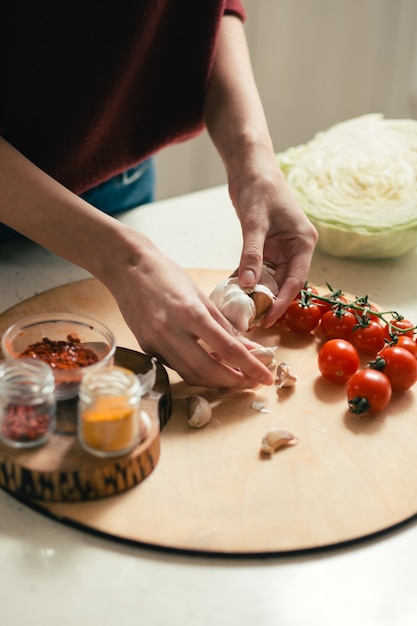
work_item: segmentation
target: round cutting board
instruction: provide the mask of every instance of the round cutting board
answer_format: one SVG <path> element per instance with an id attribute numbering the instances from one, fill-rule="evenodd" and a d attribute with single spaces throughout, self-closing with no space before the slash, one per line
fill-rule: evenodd
<path id="1" fill-rule="evenodd" d="M 348 543 L 377 535 L 404 523 L 417 514 L 417 403 L 415 389 L 396 395 L 387 409 L 371 419 L 352 415 L 347 410 L 345 388 L 327 382 L 318 375 L 317 355 L 320 344 L 318 337 L 296 335 L 279 326 L 273 329 L 254 331 L 253 338 L 266 345 L 277 346 L 276 359 L 287 362 L 300 379 L 294 388 L 278 390 L 262 386 L 252 391 L 235 391 L 223 395 L 188 387 L 175 372 L 169 371 L 173 405 L 172 416 L 160 436 L 161 451 L 157 467 L 142 483 L 126 492 L 97 501 L 52 504 L 30 499 L 28 504 L 65 523 L 120 540 L 164 549 L 220 555 L 272 555 L 314 550 Z M 98 317 L 114 331 L 118 345 L 135 350 L 140 349 L 125 323 L 110 293 L 95 279 L 88 279 L 45 292 L 10 309 L 0 316 L 0 334 L 10 324 L 25 316 L 46 311 L 78 312 Z M 195 393 L 203 394 L 213 406 L 212 421 L 202 429 L 193 429 L 187 425 L 186 397 Z M 297 445 L 283 448 L 270 457 L 261 456 L 260 447 L 263 436 L 273 427 L 288 429 L 300 439 Z M 207 294 L 228 273 L 216 270 L 192 270 L 189 274 Z M 265 411 L 254 410 L 253 402 L 264 404 Z"/>

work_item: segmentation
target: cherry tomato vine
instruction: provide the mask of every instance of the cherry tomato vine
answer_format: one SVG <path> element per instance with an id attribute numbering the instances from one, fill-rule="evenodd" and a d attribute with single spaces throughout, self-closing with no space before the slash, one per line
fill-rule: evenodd
<path id="1" fill-rule="evenodd" d="M 359 327 L 367 327 L 371 321 L 379 323 L 383 328 L 385 332 L 385 341 L 391 343 L 396 343 L 398 337 L 405 336 L 413 338 L 417 330 L 417 326 L 396 311 L 395 310 L 379 311 L 375 305 L 369 302 L 369 295 L 356 297 L 350 302 L 345 295 L 340 289 L 335 290 L 326 282 L 329 292 L 323 295 L 319 294 L 317 289 L 309 287 L 307 282 L 294 301 L 298 301 L 305 307 L 315 305 L 319 305 L 322 313 L 319 321 L 322 320 L 326 312 L 332 311 L 334 316 L 341 318 L 349 312 L 355 316 L 356 323 L 352 328 L 353 333 Z"/>
<path id="2" fill-rule="evenodd" d="M 318 359 L 318 366 L 323 377 L 335 383 L 346 384 L 349 410 L 353 413 L 374 413 L 382 410 L 388 405 L 393 392 L 408 390 L 417 382 L 417 342 L 415 338 L 417 326 L 394 310 L 381 311 L 369 301 L 368 295 L 349 300 L 341 290 L 335 290 L 327 283 L 328 292 L 322 296 L 315 287 L 309 286 L 307 282 L 281 318 L 293 332 L 302 333 L 318 332 L 324 340 Z M 359 352 L 371 358 L 366 368 L 359 370 Z"/>

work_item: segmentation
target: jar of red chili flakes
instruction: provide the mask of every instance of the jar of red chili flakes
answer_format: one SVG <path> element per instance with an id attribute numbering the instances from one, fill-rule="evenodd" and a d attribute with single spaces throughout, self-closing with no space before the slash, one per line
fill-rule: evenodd
<path id="1" fill-rule="evenodd" d="M 18 359 L 0 363 L 0 439 L 5 443 L 13 447 L 26 448 L 44 444 L 54 432 L 56 423 L 56 403 L 54 391 L 55 383 L 53 372 L 47 363 L 33 359 Z"/>

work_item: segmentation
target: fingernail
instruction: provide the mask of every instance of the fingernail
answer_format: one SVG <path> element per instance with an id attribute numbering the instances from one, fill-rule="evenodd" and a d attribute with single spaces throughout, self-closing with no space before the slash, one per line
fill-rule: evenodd
<path id="1" fill-rule="evenodd" d="M 250 287 L 254 285 L 255 283 L 255 274 L 253 270 L 247 269 L 241 273 L 240 278 L 240 282 L 242 286 L 246 287 Z"/>

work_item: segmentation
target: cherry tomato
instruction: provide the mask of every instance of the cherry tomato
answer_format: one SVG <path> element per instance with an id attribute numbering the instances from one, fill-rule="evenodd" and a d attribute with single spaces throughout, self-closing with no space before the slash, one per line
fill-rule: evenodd
<path id="1" fill-rule="evenodd" d="M 344 384 L 357 372 L 359 365 L 359 356 L 355 347 L 349 342 L 343 339 L 332 339 L 324 343 L 318 354 L 318 367 L 323 377 L 332 382 L 339 384 Z"/>
<path id="2" fill-rule="evenodd" d="M 414 336 L 414 332 L 413 328 L 414 326 L 412 322 L 408 320 L 403 318 L 398 318 L 400 319 L 395 319 L 385 326 L 385 336 L 389 341 L 392 335 L 397 335 L 399 336 L 404 335 L 408 336 L 412 338 Z"/>
<path id="3" fill-rule="evenodd" d="M 294 300 L 287 309 L 285 315 L 285 320 L 289 329 L 298 333 L 308 333 L 314 330 L 318 325 L 322 314 L 320 306 L 315 303 L 304 304 L 298 300 Z"/>
<path id="4" fill-rule="evenodd" d="M 341 338 L 346 339 L 350 338 L 351 333 L 354 327 L 357 323 L 357 319 L 353 313 L 347 310 L 338 310 L 337 308 L 326 311 L 322 317 L 320 323 L 320 328 L 325 338 L 326 339 Z"/>
<path id="5" fill-rule="evenodd" d="M 369 363 L 369 367 L 376 370 L 381 371 L 389 378 L 391 385 L 393 391 L 404 391 L 412 387 L 417 382 L 417 360 L 409 351 L 404 348 L 396 346 L 390 346 L 383 349 L 374 360 Z"/>
<path id="6" fill-rule="evenodd" d="M 410 337 L 406 335 L 398 335 L 396 339 L 395 343 L 387 344 L 387 347 L 393 345 L 407 349 L 407 350 L 417 358 L 417 344 L 415 340 Z"/>
<path id="7" fill-rule="evenodd" d="M 357 414 L 370 413 L 375 413 L 383 410 L 388 404 L 392 395 L 392 390 L 390 380 L 384 373 L 373 369 L 367 368 L 358 372 L 348 381 L 347 388 L 347 397 L 350 412 Z"/>
<path id="8" fill-rule="evenodd" d="M 364 325 L 359 325 L 351 334 L 350 339 L 355 347 L 361 352 L 369 356 L 374 356 L 384 347 L 385 341 L 385 332 L 383 327 L 377 322 L 370 320 Z"/>

